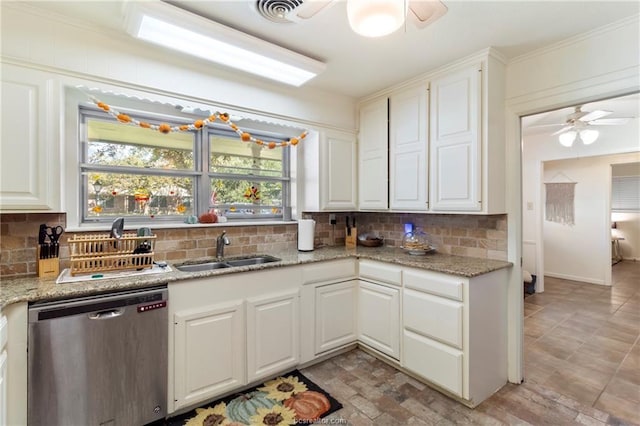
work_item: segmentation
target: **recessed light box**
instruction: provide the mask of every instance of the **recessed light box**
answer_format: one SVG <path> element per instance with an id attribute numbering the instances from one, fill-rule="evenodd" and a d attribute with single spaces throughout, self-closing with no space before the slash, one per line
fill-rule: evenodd
<path id="1" fill-rule="evenodd" d="M 125 8 L 125 27 L 127 32 L 137 38 L 233 68 L 298 87 L 322 72 L 327 68 L 325 64 L 313 59 L 212 21 L 163 2 L 129 2 Z"/>

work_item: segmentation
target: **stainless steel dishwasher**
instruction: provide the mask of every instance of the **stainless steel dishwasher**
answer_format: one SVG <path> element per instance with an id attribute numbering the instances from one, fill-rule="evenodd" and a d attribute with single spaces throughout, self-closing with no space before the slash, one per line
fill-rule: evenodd
<path id="1" fill-rule="evenodd" d="M 167 288 L 163 286 L 144 290 L 121 292 L 54 302 L 35 303 L 29 309 L 28 376 L 28 425 L 95 426 L 133 426 L 142 425 L 164 418 L 166 414 L 167 386 Z"/>

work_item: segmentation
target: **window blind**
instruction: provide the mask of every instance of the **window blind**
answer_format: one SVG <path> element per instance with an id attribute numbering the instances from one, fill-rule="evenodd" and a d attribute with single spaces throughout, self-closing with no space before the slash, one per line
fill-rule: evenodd
<path id="1" fill-rule="evenodd" d="M 640 176 L 614 176 L 612 179 L 612 200 L 611 209 L 615 211 L 640 211 Z"/>

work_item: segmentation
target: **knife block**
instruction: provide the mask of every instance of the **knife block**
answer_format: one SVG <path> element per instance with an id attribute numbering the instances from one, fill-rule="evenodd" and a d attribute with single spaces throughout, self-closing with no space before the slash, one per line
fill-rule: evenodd
<path id="1" fill-rule="evenodd" d="M 40 259 L 40 248 L 38 245 L 37 250 L 36 257 L 37 273 L 39 278 L 57 277 L 59 274 L 59 258 L 54 258 Z"/>
<path id="2" fill-rule="evenodd" d="M 356 227 L 352 227 L 351 229 L 351 233 L 352 234 L 348 235 L 347 228 L 345 228 L 345 247 L 348 248 L 355 248 L 357 244 L 357 229 Z"/>

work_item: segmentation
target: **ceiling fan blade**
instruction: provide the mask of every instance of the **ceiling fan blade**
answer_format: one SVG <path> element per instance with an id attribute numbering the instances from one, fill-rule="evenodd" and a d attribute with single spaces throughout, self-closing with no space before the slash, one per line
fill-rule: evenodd
<path id="1" fill-rule="evenodd" d="M 299 7 L 295 8 L 292 15 L 300 19 L 309 19 L 321 11 L 334 2 L 334 0 L 305 0 Z"/>
<path id="2" fill-rule="evenodd" d="M 552 132 L 552 136 L 557 135 L 564 132 L 569 130 L 575 127 L 572 125 L 568 125 L 557 131 L 553 133 Z"/>
<path id="3" fill-rule="evenodd" d="M 617 118 L 603 119 L 599 119 L 591 121 L 588 122 L 589 125 L 619 125 L 626 124 L 630 119 L 630 117 L 626 117 L 624 118 Z"/>
<path id="4" fill-rule="evenodd" d="M 414 23 L 418 28 L 423 28 L 447 13 L 448 9 L 441 1 L 435 0 L 409 0 L 408 6 L 409 10 L 408 17 L 410 17 Z"/>
<path id="5" fill-rule="evenodd" d="M 581 121 L 586 122 L 590 122 L 604 117 L 609 115 L 613 113 L 612 111 L 598 110 L 594 110 L 596 111 L 589 112 L 578 119 Z"/>

